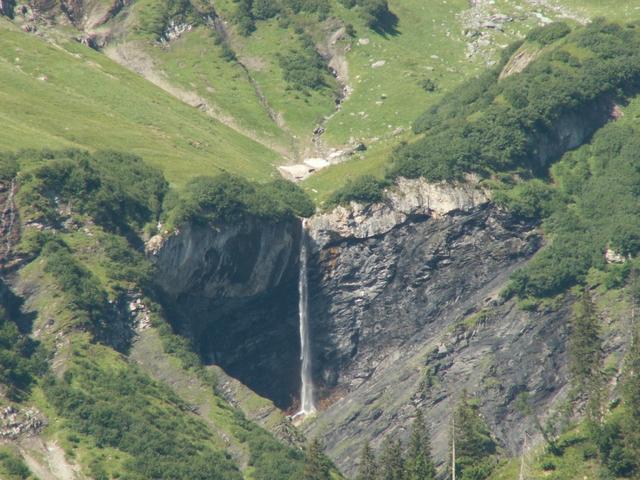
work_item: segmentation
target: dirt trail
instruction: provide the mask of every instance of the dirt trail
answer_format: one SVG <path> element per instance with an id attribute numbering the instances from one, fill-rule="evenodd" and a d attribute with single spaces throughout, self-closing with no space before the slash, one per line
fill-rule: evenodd
<path id="1" fill-rule="evenodd" d="M 86 477 L 79 472 L 78 468 L 67 461 L 63 449 L 55 442 L 46 442 L 39 438 L 35 437 L 22 440 L 19 446 L 20 452 L 30 470 L 41 480 L 84 480 Z"/>

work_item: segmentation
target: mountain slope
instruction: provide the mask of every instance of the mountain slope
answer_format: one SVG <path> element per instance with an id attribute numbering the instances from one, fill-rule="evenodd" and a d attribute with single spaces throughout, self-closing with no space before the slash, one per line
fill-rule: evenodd
<path id="1" fill-rule="evenodd" d="M 194 175 L 225 170 L 260 180 L 270 179 L 280 158 L 274 152 L 227 127 L 195 108 L 187 105 L 100 54 L 73 41 L 53 39 L 49 42 L 18 30 L 4 20 L 0 35 L 2 46 L 0 65 L 4 81 L 1 102 L 3 128 L 0 134 L 0 145 L 2 149 L 80 147 L 93 149 L 120 148 L 143 155 L 151 164 L 161 167 L 172 182 L 183 183 Z"/>

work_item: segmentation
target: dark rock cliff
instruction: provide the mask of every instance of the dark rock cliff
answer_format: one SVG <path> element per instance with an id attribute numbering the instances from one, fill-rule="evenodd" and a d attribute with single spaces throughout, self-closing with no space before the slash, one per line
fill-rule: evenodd
<path id="1" fill-rule="evenodd" d="M 534 225 L 519 222 L 490 203 L 484 193 L 469 186 L 429 185 L 422 181 L 401 181 L 398 191 L 390 193 L 385 204 L 338 209 L 309 221 L 316 248 L 310 262 L 311 320 L 314 374 L 322 409 L 316 418 L 303 425 L 308 436 L 323 438 L 329 454 L 348 475 L 354 473 L 359 453 L 366 439 L 377 449 L 387 434 L 406 439 L 417 408 L 422 408 L 430 425 L 436 459 L 443 463 L 448 451 L 451 410 L 465 389 L 475 397 L 494 435 L 509 454 L 518 454 L 525 430 L 536 435 L 533 417 L 524 418 L 518 406 L 519 393 L 527 392 L 533 413 L 543 421 L 560 408 L 568 393 L 566 344 L 572 300 L 570 296 L 541 312 L 525 312 L 512 301 L 504 301 L 498 296 L 513 270 L 524 264 L 540 248 L 541 240 Z M 606 342 L 608 351 L 621 351 L 625 343 L 613 334 Z"/>
<path id="2" fill-rule="evenodd" d="M 566 344 L 572 297 L 568 296 L 540 312 L 525 312 L 512 301 L 504 301 L 498 296 L 513 270 L 526 263 L 542 244 L 535 225 L 520 222 L 491 204 L 487 194 L 470 182 L 462 185 L 428 184 L 424 180 L 400 180 L 381 204 L 342 206 L 308 220 L 310 255 L 308 259 L 309 303 L 313 375 L 319 413 L 302 425 L 308 437 L 322 437 L 328 453 L 346 474 L 354 473 L 362 443 L 368 439 L 376 449 L 387 434 L 406 438 L 417 408 L 422 408 L 431 428 L 436 459 L 443 463 L 448 452 L 450 411 L 465 389 L 475 397 L 494 435 L 508 453 L 518 454 L 524 432 L 536 433 L 533 417 L 524 417 L 517 405 L 520 393 L 527 392 L 532 410 L 542 422 L 562 406 L 568 395 Z M 291 407 L 298 395 L 300 370 L 297 289 L 301 227 L 298 220 L 272 224 L 256 219 L 220 228 L 189 226 L 168 236 L 151 239 L 147 252 L 158 266 L 158 280 L 164 291 L 177 329 L 193 340 L 205 361 L 220 365 L 227 373 L 283 408 Z M 619 355 L 626 343 L 621 328 L 607 328 L 605 351 Z"/>
<path id="3" fill-rule="evenodd" d="M 237 225 L 220 227 L 188 226 L 166 237 L 155 237 L 148 244 L 148 253 L 158 267 L 158 283 L 166 294 L 166 304 L 178 330 L 191 339 L 205 361 L 218 364 L 229 374 L 237 378 L 258 393 L 271 399 L 282 408 L 289 407 L 299 388 L 299 345 L 297 307 L 298 256 L 301 228 L 297 220 L 273 223 L 250 218 Z"/>
<path id="4" fill-rule="evenodd" d="M 376 446 L 384 433 L 394 432 L 404 436 L 418 406 L 425 407 L 432 426 L 437 456 L 442 459 L 447 449 L 447 409 L 465 387 L 474 393 L 495 368 L 503 368 L 500 384 L 483 403 L 486 412 L 491 409 L 490 423 L 503 426 L 508 437 L 512 430 L 501 421 L 515 390 L 545 388 L 533 383 L 548 382 L 551 397 L 561 371 L 557 363 L 564 349 L 561 335 L 547 347 L 535 339 L 541 328 L 557 334 L 559 330 L 543 322 L 522 338 L 518 337 L 529 321 L 517 309 L 500 305 L 497 293 L 512 271 L 535 252 L 540 242 L 531 225 L 519 223 L 489 204 L 484 194 L 469 187 L 431 186 L 419 181 L 401 183 L 401 195 L 389 205 L 334 213 L 311 221 L 312 235 L 317 240 L 310 289 L 315 381 L 330 405 L 308 428 L 308 434 L 324 436 L 329 452 L 346 472 L 351 472 L 364 439 L 371 439 Z M 459 339 L 448 336 L 475 313 L 481 320 Z M 527 358 L 514 369 L 507 369 L 503 360 L 524 352 Z M 386 223 L 390 213 L 405 212 Z"/>

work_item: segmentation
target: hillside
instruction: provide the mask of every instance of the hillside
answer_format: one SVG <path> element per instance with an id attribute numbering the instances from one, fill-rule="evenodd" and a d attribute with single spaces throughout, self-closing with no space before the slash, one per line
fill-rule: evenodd
<path id="1" fill-rule="evenodd" d="M 7 111 L 17 111 L 3 133 L 6 147 L 15 149 L 25 135 L 33 139 L 24 146 L 81 146 L 95 149 L 112 146 L 106 137 L 164 167 L 171 182 L 183 183 L 189 175 L 220 168 L 256 179 L 267 179 L 277 165 L 299 165 L 285 174 L 306 177 L 310 169 L 301 165 L 305 159 L 323 159 L 310 163 L 316 167 L 351 160 L 311 176 L 306 183 L 308 191 L 322 201 L 349 178 L 362 173 L 382 174 L 390 151 L 400 140 L 411 140 L 410 124 L 429 105 L 435 103 L 456 85 L 499 59 L 499 50 L 534 26 L 562 17 L 578 23 L 603 11 L 599 2 L 565 4 L 514 2 L 475 2 L 470 9 L 466 1 L 434 2 L 427 7 L 420 2 L 390 2 L 389 27 L 370 29 L 357 9 L 349 9 L 336 1 L 320 2 L 325 10 L 318 14 L 316 7 L 276 14 L 278 18 L 252 19 L 253 31 L 243 35 L 236 18 L 236 4 L 222 1 L 212 5 L 168 2 L 161 0 L 113 6 L 108 2 L 82 2 L 65 11 L 53 3 L 36 4 L 15 16 L 12 22 L 33 33 L 26 35 L 5 25 L 6 42 L 29 42 L 28 55 L 15 56 L 6 51 L 6 68 L 24 69 L 31 77 L 27 92 L 7 92 L 7 101 L 29 103 L 52 116 L 46 126 L 8 102 Z M 288 79 L 281 58 L 304 59 L 306 42 L 320 54 L 317 86 L 304 86 Z M 103 111 L 113 111 L 99 136 L 93 122 Z M 108 57 L 143 77 L 159 88 L 136 79 L 104 57 Z M 110 96 L 115 78 L 127 85 L 118 99 Z M 630 4 L 615 10 L 629 19 L 638 13 Z M 15 71 L 6 73 L 17 87 L 22 81 Z M 77 39 L 97 49 L 101 55 L 76 43 Z M 56 69 L 68 66 L 69 75 L 60 75 Z M 27 135 L 42 130 L 44 135 Z"/>
<path id="2" fill-rule="evenodd" d="M 297 480 L 431 480 L 450 477 L 453 441 L 457 479 L 636 479 L 640 474 L 640 357 L 637 320 L 640 235 L 638 136 L 640 109 L 640 2 L 573 0 L 418 1 L 338 0 L 159 0 L 14 3 L 0 0 L 0 71 L 2 75 L 0 157 L 0 477 L 12 480 L 152 479 Z"/>

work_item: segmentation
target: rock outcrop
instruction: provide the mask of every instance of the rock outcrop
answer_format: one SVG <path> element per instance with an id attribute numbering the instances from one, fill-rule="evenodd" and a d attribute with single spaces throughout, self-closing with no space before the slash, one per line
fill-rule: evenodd
<path id="1" fill-rule="evenodd" d="M 603 96 L 579 109 L 567 112 L 554 122 L 552 128 L 540 132 L 533 143 L 537 146 L 534 156 L 539 168 L 546 168 L 554 161 L 560 158 L 564 153 L 585 143 L 593 134 L 610 120 L 615 119 L 616 105 L 610 96 Z"/>
<path id="2" fill-rule="evenodd" d="M 524 431 L 536 432 L 533 417 L 524 418 L 517 405 L 521 393 L 526 392 L 533 412 L 543 421 L 567 399 L 568 385 L 566 348 L 567 326 L 573 299 L 569 296 L 543 311 L 527 312 L 498 295 L 513 271 L 527 262 L 542 244 L 536 225 L 517 220 L 491 203 L 488 194 L 472 182 L 456 185 L 401 179 L 380 204 L 344 206 L 312 217 L 307 223 L 310 250 L 308 260 L 310 339 L 318 415 L 302 425 L 308 437 L 323 437 L 329 455 L 346 474 L 353 473 L 364 440 L 378 448 L 386 433 L 406 439 L 417 408 L 422 408 L 430 425 L 436 458 L 443 463 L 448 450 L 450 412 L 464 390 L 475 397 L 493 433 L 506 451 L 518 454 Z M 166 305 L 177 329 L 192 339 L 202 356 L 282 408 L 291 407 L 298 395 L 300 369 L 297 294 L 301 225 L 297 220 L 275 223 L 252 219 L 219 228 L 191 225 L 165 237 L 156 237 L 148 243 L 148 254 L 158 266 L 158 280 L 166 294 Z M 622 358 L 625 342 L 620 328 L 608 328 L 605 350 Z"/>
<path id="3" fill-rule="evenodd" d="M 166 294 L 166 306 L 176 323 L 176 328 L 191 339 L 205 361 L 218 364 L 229 374 L 240 380 L 258 393 L 271 399 L 279 406 L 285 408 L 290 406 L 299 388 L 299 346 L 297 312 L 297 295 L 298 257 L 301 228 L 298 220 L 276 222 L 254 219 L 247 219 L 237 224 L 218 227 L 189 225 L 165 237 L 154 237 L 147 245 L 148 254 L 158 267 L 158 283 Z"/>
<path id="4" fill-rule="evenodd" d="M 310 318 L 315 383 L 319 392 L 321 411 L 316 419 L 304 425 L 308 436 L 323 438 L 330 456 L 346 474 L 354 473 L 359 453 L 366 439 L 377 449 L 387 434 L 406 439 L 417 408 L 423 409 L 431 430 L 436 460 L 444 462 L 449 448 L 450 413 L 465 389 L 477 399 L 482 412 L 498 441 L 510 454 L 518 455 L 524 432 L 537 433 L 532 416 L 525 418 L 517 406 L 520 394 L 526 391 L 533 413 L 544 421 L 566 399 L 568 391 L 566 344 L 572 300 L 570 296 L 541 312 L 522 311 L 513 301 L 504 301 L 499 294 L 512 272 L 526 262 L 542 244 L 535 225 L 520 222 L 490 203 L 485 193 L 472 186 L 430 185 L 422 181 L 402 180 L 384 204 L 340 208 L 309 220 L 310 234 L 316 244 L 310 263 Z M 614 332 L 606 342 L 608 352 L 624 350 L 624 343 Z"/>
<path id="5" fill-rule="evenodd" d="M 308 428 L 309 436 L 322 435 L 331 455 L 346 472 L 351 474 L 363 441 L 370 438 L 376 446 L 387 431 L 404 436 L 418 406 L 425 407 L 432 426 L 437 456 L 442 459 L 447 449 L 448 408 L 466 386 L 474 394 L 490 381 L 497 368 L 501 369 L 500 386 L 482 393 L 482 405 L 493 426 L 500 425 L 502 439 L 520 435 L 519 424 L 505 423 L 505 414 L 519 389 L 544 390 L 542 404 L 558 394 L 560 356 L 564 350 L 561 334 L 550 346 L 538 341 L 546 334 L 557 334 L 562 313 L 546 316 L 534 326 L 534 320 L 510 304 L 500 305 L 498 292 L 510 274 L 539 248 L 539 238 L 531 224 L 519 223 L 490 204 L 487 194 L 472 185 L 429 184 L 421 180 L 400 180 L 398 188 L 388 193 L 386 203 L 365 206 L 356 204 L 314 217 L 309 221 L 310 235 L 315 241 L 310 280 L 311 301 L 310 310 L 315 381 L 327 407 Z M 462 321 L 475 313 L 483 319 L 459 336 L 450 336 Z M 525 361 L 513 364 L 510 355 Z"/>

